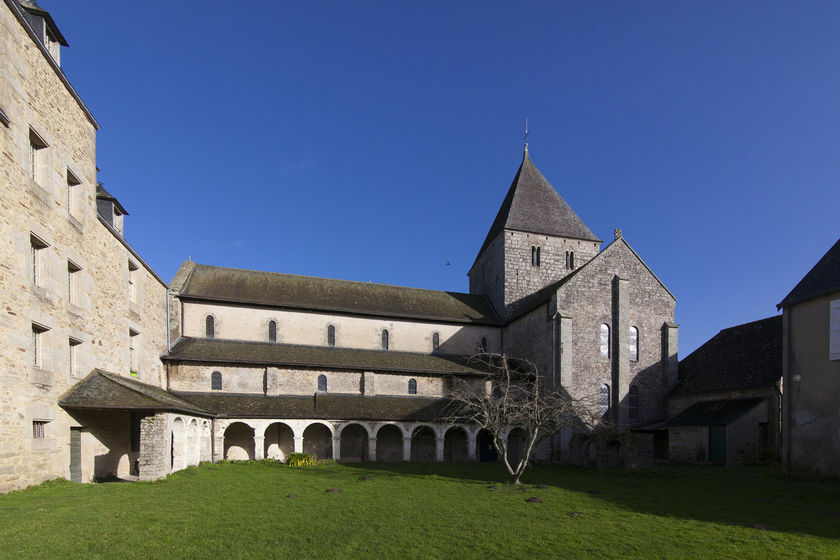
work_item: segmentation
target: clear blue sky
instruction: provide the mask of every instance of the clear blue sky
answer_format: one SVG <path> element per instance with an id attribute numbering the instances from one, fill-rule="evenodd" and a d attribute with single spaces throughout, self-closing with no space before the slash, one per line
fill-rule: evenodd
<path id="1" fill-rule="evenodd" d="M 138 2 L 41 0 L 71 44 L 62 54 L 64 70 L 103 127 L 97 137 L 100 178 L 128 209 L 127 238 L 162 276 L 169 280 L 187 256 L 201 263 L 467 292 L 467 273 L 520 162 L 525 115 L 531 123 L 530 150 L 533 161 L 596 235 L 609 242 L 615 226 L 676 296 L 682 357 L 723 328 L 775 314 L 775 306 L 840 236 L 840 39 L 840 2 L 401 2 Z"/>

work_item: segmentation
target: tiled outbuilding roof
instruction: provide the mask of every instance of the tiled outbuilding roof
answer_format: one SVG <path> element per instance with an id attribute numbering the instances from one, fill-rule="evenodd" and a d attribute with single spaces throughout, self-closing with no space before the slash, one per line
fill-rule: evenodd
<path id="1" fill-rule="evenodd" d="M 828 294 L 840 292 L 840 239 L 839 239 L 783 300 L 776 308 L 780 308 Z"/>
<path id="2" fill-rule="evenodd" d="M 160 388 L 97 369 L 92 372 L 73 387 L 57 403 L 65 409 L 101 409 L 138 410 L 183 412 L 203 416 L 212 416 L 208 412 Z"/>
<path id="3" fill-rule="evenodd" d="M 258 418 L 262 417 L 294 419 L 298 418 L 315 419 L 351 420 L 434 421 L 440 419 L 443 411 L 450 401 L 446 399 L 411 396 L 372 396 L 320 393 L 302 396 L 284 396 L 272 397 L 257 395 L 176 392 L 179 397 L 192 403 L 197 407 L 215 412 L 219 417 L 236 418 Z"/>
<path id="4" fill-rule="evenodd" d="M 782 316 L 778 315 L 769 318 L 725 329 L 720 332 L 685 358 L 679 362 L 679 381 L 673 391 L 674 394 L 681 394 L 720 391 L 762 386 L 771 386 L 779 381 L 782 375 Z"/>
<path id="5" fill-rule="evenodd" d="M 501 322 L 484 296 L 370 283 L 210 266 L 186 262 L 181 266 L 193 268 L 179 294 L 180 298 L 222 302 L 251 304 L 285 308 L 345 313 L 397 318 L 405 318 L 456 323 L 497 325 Z"/>
<path id="6" fill-rule="evenodd" d="M 170 351 L 162 356 L 164 361 L 226 363 L 326 368 L 371 371 L 471 375 L 486 375 L 479 362 L 472 362 L 468 357 L 436 354 L 428 354 L 322 346 L 310 346 L 275 343 L 196 338 L 180 338 Z"/>
<path id="7" fill-rule="evenodd" d="M 696 403 L 666 423 L 668 427 L 689 426 L 713 426 L 728 425 L 736 420 L 766 400 L 762 398 L 751 398 L 747 399 L 741 399 L 706 401 Z"/>
<path id="8" fill-rule="evenodd" d="M 596 242 L 601 241 L 589 229 L 536 167 L 530 159 L 526 148 L 522 162 L 494 221 L 477 256 L 476 261 L 492 241 L 505 229 L 578 239 Z"/>

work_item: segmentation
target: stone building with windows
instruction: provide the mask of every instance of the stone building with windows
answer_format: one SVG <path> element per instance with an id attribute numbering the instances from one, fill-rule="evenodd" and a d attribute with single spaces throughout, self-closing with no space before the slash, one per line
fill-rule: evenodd
<path id="1" fill-rule="evenodd" d="M 488 373 L 469 358 L 482 351 L 531 360 L 546 379 L 546 386 L 592 402 L 618 435 L 665 418 L 666 395 L 676 381 L 677 327 L 674 321 L 675 299 L 616 229 L 614 239 L 605 248 L 533 164 L 527 151 L 469 273 L 469 294 L 223 268 L 185 261 L 168 287 L 127 243 L 124 237 L 126 209 L 96 180 L 95 137 L 98 125 L 58 66 L 58 48 L 66 42 L 49 15 L 32 1 L 3 0 L 0 69 L 0 176 L 5 178 L 0 219 L 3 308 L 0 329 L 3 392 L 0 396 L 0 492 L 60 476 L 81 481 L 110 476 L 154 479 L 205 459 L 283 457 L 295 450 L 340 460 L 422 461 L 495 460 L 487 436 L 470 425 L 446 425 L 440 417 L 454 383 L 462 382 L 489 394 Z M 550 440 L 538 452 L 544 460 L 571 460 L 571 433 Z M 508 433 L 514 455 L 525 434 L 514 427 Z"/>
<path id="2" fill-rule="evenodd" d="M 109 372 L 130 382 L 159 387 L 165 380 L 165 371 L 159 358 L 166 341 L 166 284 L 125 240 L 121 216 L 127 212 L 96 183 L 96 135 L 99 125 L 63 73 L 58 52 L 67 42 L 48 13 L 32 2 L 4 0 L 0 10 L 0 219 L 0 385 L 0 492 L 61 476 L 82 482 L 107 473 L 129 475 L 137 453 L 138 418 L 125 408 L 67 409 L 57 405 L 64 394 L 96 368 Z"/>

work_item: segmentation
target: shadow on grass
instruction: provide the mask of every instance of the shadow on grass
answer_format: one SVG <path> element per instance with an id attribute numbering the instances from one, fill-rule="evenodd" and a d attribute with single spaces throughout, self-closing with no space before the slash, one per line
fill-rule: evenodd
<path id="1" fill-rule="evenodd" d="M 682 466 L 665 466 L 638 472 L 621 471 L 603 472 L 581 467 L 537 465 L 528 470 L 522 480 L 524 486 L 548 485 L 553 488 L 584 494 L 590 499 L 609 502 L 625 510 L 642 514 L 687 519 L 762 530 L 807 534 L 837 540 L 840 523 L 840 481 L 803 481 L 786 478 L 778 467 L 754 468 L 737 468 Z M 405 477 L 438 477 L 490 485 L 509 482 L 510 478 L 500 463 L 338 463 L 343 467 L 356 469 L 361 475 Z"/>

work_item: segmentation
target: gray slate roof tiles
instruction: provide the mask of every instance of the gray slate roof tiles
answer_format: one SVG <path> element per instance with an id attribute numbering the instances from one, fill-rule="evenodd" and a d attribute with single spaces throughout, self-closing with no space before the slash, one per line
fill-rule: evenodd
<path id="1" fill-rule="evenodd" d="M 351 281 L 321 278 L 184 263 L 183 267 L 194 267 L 179 294 L 183 298 L 299 309 L 459 323 L 496 325 L 501 324 L 485 296 Z"/>
<path id="2" fill-rule="evenodd" d="M 504 229 L 508 229 L 597 242 L 601 241 L 589 229 L 530 160 L 526 149 L 523 160 L 494 221 L 477 256 L 476 261 L 488 246 Z"/>
<path id="3" fill-rule="evenodd" d="M 169 361 L 251 364 L 373 371 L 439 374 L 484 375 L 488 373 L 476 362 L 471 362 L 469 357 L 434 354 L 411 353 L 392 351 L 298 345 L 275 343 L 196 338 L 181 338 L 170 351 L 162 356 L 162 360 Z"/>
<path id="4" fill-rule="evenodd" d="M 731 390 L 751 387 L 770 386 L 778 382 L 782 375 L 782 316 L 778 315 L 769 318 L 725 329 L 720 332 L 693 352 L 679 363 L 679 381 L 673 391 L 674 394 L 698 393 Z"/>
<path id="5" fill-rule="evenodd" d="M 780 308 L 828 294 L 840 291 L 840 239 L 839 239 L 783 300 L 776 308 Z"/>
<path id="6" fill-rule="evenodd" d="M 197 407 L 216 412 L 220 417 L 235 418 L 288 418 L 355 420 L 437 421 L 450 401 L 446 399 L 430 398 L 415 396 L 372 396 L 320 393 L 302 396 L 285 396 L 271 397 L 256 395 L 175 392 L 179 397 L 192 403 Z"/>
<path id="7" fill-rule="evenodd" d="M 182 412 L 204 416 L 211 416 L 208 412 L 160 388 L 97 369 L 92 372 L 68 391 L 58 404 L 64 408 L 77 409 L 108 409 L 165 411 Z"/>
<path id="8" fill-rule="evenodd" d="M 751 398 L 747 399 L 740 399 L 707 401 L 696 403 L 666 423 L 668 427 L 687 426 L 713 426 L 728 425 L 736 420 L 759 404 L 767 400 L 762 398 Z"/>

